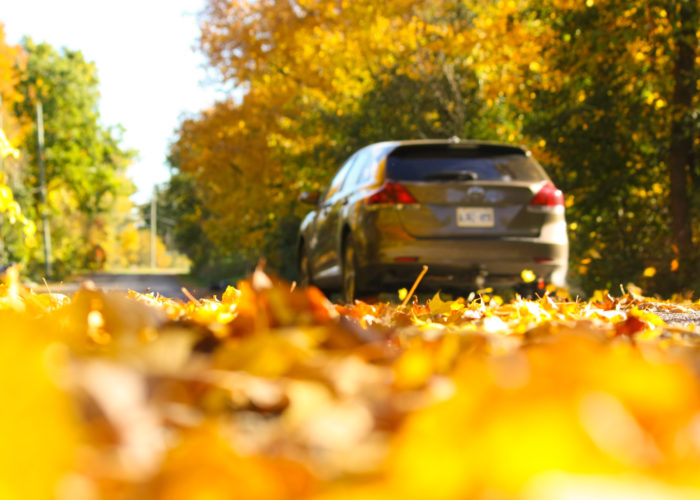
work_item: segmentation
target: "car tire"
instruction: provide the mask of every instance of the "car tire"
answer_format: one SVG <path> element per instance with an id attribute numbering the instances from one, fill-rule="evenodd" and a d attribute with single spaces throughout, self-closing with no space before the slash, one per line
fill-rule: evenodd
<path id="1" fill-rule="evenodd" d="M 298 262 L 299 282 L 299 286 L 303 288 L 307 287 L 311 285 L 311 281 L 308 252 L 302 244 L 299 248 Z"/>
<path id="2" fill-rule="evenodd" d="M 343 246 L 342 273 L 342 294 L 344 301 L 348 304 L 352 304 L 357 296 L 358 295 L 357 284 L 357 262 L 354 243 L 352 235 L 348 234 L 344 240 Z"/>
<path id="3" fill-rule="evenodd" d="M 529 300 L 535 300 L 543 297 L 545 293 L 544 286 L 540 287 L 536 281 L 532 283 L 522 284 L 514 287 L 514 291 L 524 299 Z"/>

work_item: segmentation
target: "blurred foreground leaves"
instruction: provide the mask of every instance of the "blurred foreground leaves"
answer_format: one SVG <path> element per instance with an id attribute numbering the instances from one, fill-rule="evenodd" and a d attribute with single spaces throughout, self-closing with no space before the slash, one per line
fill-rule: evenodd
<path id="1" fill-rule="evenodd" d="M 0 290 L 0 385 L 6 401 L 0 417 L 0 497 L 24 499 L 156 498 L 161 499 L 521 498 L 525 499 L 594 498 L 697 498 L 700 494 L 700 398 L 697 327 L 665 324 L 657 312 L 693 312 L 700 304 L 689 300 L 652 301 L 631 290 L 619 298 L 600 291 L 588 302 L 574 301 L 558 290 L 536 300 L 515 299 L 507 303 L 495 296 L 445 301 L 439 297 L 405 306 L 359 302 L 344 306 L 331 304 L 316 288 L 295 289 L 258 271 L 218 298 L 182 302 L 151 294 L 103 292 L 86 283 L 73 297 L 35 292 L 20 285 L 15 269 L 10 269 Z"/>

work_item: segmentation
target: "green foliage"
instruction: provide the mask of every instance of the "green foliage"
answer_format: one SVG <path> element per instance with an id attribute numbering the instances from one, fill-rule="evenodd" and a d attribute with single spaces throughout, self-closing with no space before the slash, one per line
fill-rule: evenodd
<path id="1" fill-rule="evenodd" d="M 488 124 L 494 122 L 487 118 L 489 112 L 479 94 L 479 86 L 476 74 L 463 62 L 443 61 L 434 72 L 421 74 L 419 78 L 412 77 L 397 68 L 392 68 L 375 77 L 375 82 L 370 91 L 363 96 L 357 111 L 349 116 L 328 114 L 320 119 L 335 132 L 336 143 L 346 145 L 338 148 L 344 156 L 368 144 L 393 138 L 416 139 L 443 137 L 485 137 L 489 135 Z M 341 161 L 345 158 L 335 157 L 336 161 Z"/>
<path id="2" fill-rule="evenodd" d="M 36 126 L 37 102 L 42 104 L 45 142 L 44 157 L 48 192 L 47 200 L 54 254 L 56 277 L 64 276 L 90 263 L 94 249 L 105 237 L 105 227 L 117 223 L 110 215 L 118 197 L 128 196 L 133 190 L 133 186 L 126 178 L 126 169 L 136 152 L 124 150 L 121 145 L 121 129 L 104 127 L 100 122 L 98 107 L 99 96 L 97 72 L 94 64 L 86 61 L 81 52 L 64 49 L 59 53 L 46 43 L 36 44 L 30 39 L 24 39 L 23 44 L 27 57 L 17 88 L 23 99 L 15 105 L 15 114 L 22 120 L 33 124 L 33 128 L 27 135 L 24 150 L 23 190 L 19 195 L 35 221 L 40 219 L 41 208 L 37 131 Z M 39 270 L 39 255 L 35 254 L 32 259 Z"/>
<path id="3" fill-rule="evenodd" d="M 172 240 L 173 245 L 177 250 L 190 256 L 195 263 L 203 263 L 211 260 L 215 246 L 208 238 L 202 227 L 202 223 L 206 215 L 204 205 L 197 193 L 197 188 L 191 177 L 184 173 L 175 173 L 170 180 L 157 194 L 157 210 L 158 218 L 156 228 L 158 236 L 164 241 Z M 151 223 L 151 203 L 141 206 L 142 217 L 149 227 Z"/>
<path id="4" fill-rule="evenodd" d="M 565 75 L 555 88 L 538 88 L 533 92 L 532 111 L 525 116 L 524 133 L 530 137 L 544 139 L 552 160 L 545 165 L 572 202 L 567 211 L 570 227 L 572 269 L 576 272 L 574 279 L 584 290 L 610 289 L 633 280 L 652 290 L 663 293 L 698 284 L 697 269 L 689 265 L 680 272 L 671 269 L 678 258 L 698 263 L 698 248 L 684 255 L 675 244 L 670 210 L 669 159 L 671 140 L 669 103 L 673 92 L 670 39 L 661 5 L 647 6 L 634 2 L 597 4 L 582 10 L 544 8 L 538 14 L 547 20 L 554 14 L 553 28 L 558 45 L 551 47 L 553 70 Z M 652 280 L 641 275 L 648 266 L 659 271 Z M 700 207 L 696 201 L 693 211 L 697 219 Z"/>

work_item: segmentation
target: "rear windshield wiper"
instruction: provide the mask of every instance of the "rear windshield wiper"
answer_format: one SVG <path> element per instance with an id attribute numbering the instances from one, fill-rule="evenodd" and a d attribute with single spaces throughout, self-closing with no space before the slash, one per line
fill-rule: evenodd
<path id="1" fill-rule="evenodd" d="M 470 181 L 477 180 L 478 176 L 474 171 L 447 171 L 428 174 L 424 176 L 424 180 L 453 181 L 451 180 L 464 181 Z"/>

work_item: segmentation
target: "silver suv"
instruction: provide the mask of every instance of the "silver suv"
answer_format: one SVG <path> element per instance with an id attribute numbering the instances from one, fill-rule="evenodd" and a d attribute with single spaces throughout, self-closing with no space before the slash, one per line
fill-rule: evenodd
<path id="1" fill-rule="evenodd" d="M 563 196 L 527 150 L 507 144 L 452 139 L 447 140 L 395 141 L 372 144 L 356 152 L 340 168 L 325 192 L 304 193 L 300 199 L 316 205 L 301 224 L 298 248 L 298 261 L 301 284 L 314 284 L 327 291 L 341 291 L 348 302 L 358 295 L 394 290 L 412 285 L 424 265 L 430 267 L 420 287 L 462 292 L 486 286 L 517 287 L 523 284 L 522 271 L 530 270 L 539 278 L 535 283 L 552 283 L 563 287 L 567 271 L 568 243 Z"/>

